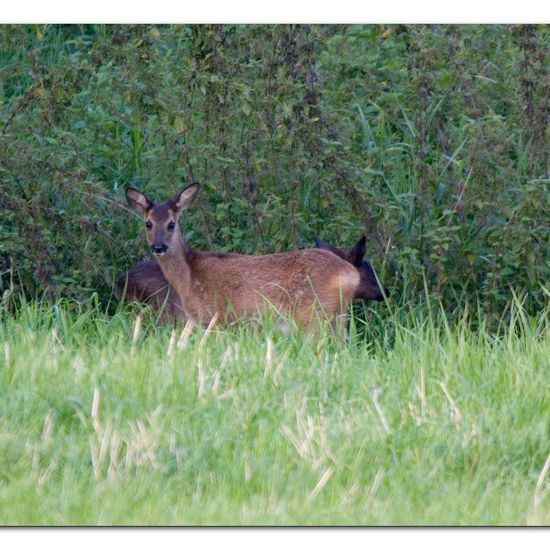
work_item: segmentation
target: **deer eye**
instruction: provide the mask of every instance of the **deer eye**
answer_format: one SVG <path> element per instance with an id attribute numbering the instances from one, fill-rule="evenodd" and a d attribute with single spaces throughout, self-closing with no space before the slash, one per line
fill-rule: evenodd
<path id="1" fill-rule="evenodd" d="M 175 227 L 175 221 L 174 223 L 173 221 L 168 223 L 167 228 L 168 230 L 173 231 Z"/>
<path id="2" fill-rule="evenodd" d="M 150 221 L 146 221 L 145 224 L 146 228 L 148 231 L 152 229 L 153 225 Z"/>

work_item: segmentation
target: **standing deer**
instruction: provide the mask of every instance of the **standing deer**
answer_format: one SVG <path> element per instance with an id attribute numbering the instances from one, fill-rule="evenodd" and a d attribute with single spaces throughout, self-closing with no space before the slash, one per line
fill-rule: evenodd
<path id="1" fill-rule="evenodd" d="M 130 301 L 134 300 L 146 303 L 155 311 L 162 310 L 162 316 L 167 321 L 178 321 L 185 317 L 177 294 L 166 279 L 159 264 L 155 261 L 145 261 L 119 276 L 116 282 L 115 293 L 118 300 Z M 360 275 L 360 282 L 353 299 L 367 301 L 373 300 L 378 301 L 383 301 L 382 290 L 368 261 L 363 260 L 365 252 L 366 239 L 364 235 L 349 252 L 348 252 L 318 238 L 314 237 L 317 248 L 328 250 L 355 266 L 358 270 Z M 384 293 L 389 297 L 389 290 L 384 286 Z"/>
<path id="2" fill-rule="evenodd" d="M 162 315 L 166 321 L 172 320 L 176 321 L 184 318 L 183 308 L 176 293 L 166 279 L 159 264 L 155 261 L 145 261 L 119 276 L 116 282 L 115 293 L 117 299 L 129 301 L 134 300 L 146 303 L 155 311 L 162 310 Z M 358 269 L 360 276 L 360 283 L 355 294 L 354 299 L 366 301 L 374 300 L 379 302 L 383 300 L 382 290 L 368 261 L 363 260 L 365 249 L 366 240 L 363 236 L 354 247 L 348 252 L 316 237 L 314 237 L 317 247 L 330 251 L 353 265 Z M 388 296 L 390 291 L 384 286 L 384 293 Z"/>
<path id="3" fill-rule="evenodd" d="M 313 330 L 321 318 L 328 318 L 334 326 L 341 326 L 348 306 L 360 284 L 360 275 L 355 267 L 327 250 L 309 249 L 259 256 L 214 253 L 193 249 L 183 239 L 178 223 L 181 212 L 193 203 L 199 191 L 199 185 L 194 183 L 178 192 L 167 201 L 155 204 L 141 192 L 133 188 L 125 189 L 128 203 L 141 214 L 145 221 L 147 241 L 156 258 L 167 281 L 177 293 L 186 319 L 203 325 L 214 319 L 227 322 L 258 315 L 269 304 L 278 311 L 291 317 L 302 330 Z"/>

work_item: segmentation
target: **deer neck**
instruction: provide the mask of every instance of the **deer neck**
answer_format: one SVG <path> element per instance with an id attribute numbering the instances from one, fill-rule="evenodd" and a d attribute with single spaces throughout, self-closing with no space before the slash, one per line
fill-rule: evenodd
<path id="1" fill-rule="evenodd" d="M 157 260 L 166 279 L 179 296 L 183 306 L 184 312 L 188 313 L 185 306 L 189 301 L 191 286 L 191 270 L 188 259 L 190 255 L 191 249 L 180 235 L 176 242 L 173 242 L 166 253 L 161 256 L 157 256 Z"/>

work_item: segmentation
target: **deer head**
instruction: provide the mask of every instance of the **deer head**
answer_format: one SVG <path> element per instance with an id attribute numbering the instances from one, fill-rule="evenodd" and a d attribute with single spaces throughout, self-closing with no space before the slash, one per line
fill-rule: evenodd
<path id="1" fill-rule="evenodd" d="M 367 300 L 383 301 L 384 297 L 383 293 L 372 268 L 368 261 L 363 260 L 366 249 L 366 239 L 363 235 L 361 238 L 349 252 L 338 248 L 325 241 L 317 237 L 313 237 L 318 248 L 329 250 L 341 258 L 347 261 L 356 267 L 360 273 L 361 279 L 360 284 L 354 297 Z M 384 294 L 389 297 L 389 290 L 384 286 Z"/>
<path id="2" fill-rule="evenodd" d="M 194 202 L 199 190 L 199 184 L 194 183 L 176 193 L 166 202 L 155 204 L 144 194 L 136 189 L 131 187 L 126 189 L 126 195 L 129 205 L 141 214 L 145 222 L 147 242 L 155 255 L 161 256 L 172 251 L 175 243 L 181 240 L 181 233 L 179 229 L 178 220 L 180 213 Z"/>

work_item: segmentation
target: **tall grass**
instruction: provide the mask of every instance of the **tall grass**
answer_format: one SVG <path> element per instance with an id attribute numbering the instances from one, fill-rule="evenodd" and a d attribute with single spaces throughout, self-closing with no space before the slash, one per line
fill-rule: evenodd
<path id="1" fill-rule="evenodd" d="M 28 303 L 3 318 L 0 327 L 0 524 L 129 525 L 138 524 L 357 525 L 449 525 L 548 524 L 550 520 L 550 478 L 547 474 L 550 449 L 550 420 L 548 311 L 533 319 L 525 315 L 517 298 L 496 333 L 467 314 L 453 320 L 435 307 L 403 305 L 367 310 L 365 322 L 354 318 L 347 338 L 336 340 L 327 332 L 314 337 L 300 334 L 282 335 L 271 322 L 210 331 L 157 326 L 145 310 L 138 316 L 123 310 L 109 318 L 94 305 Z"/>

